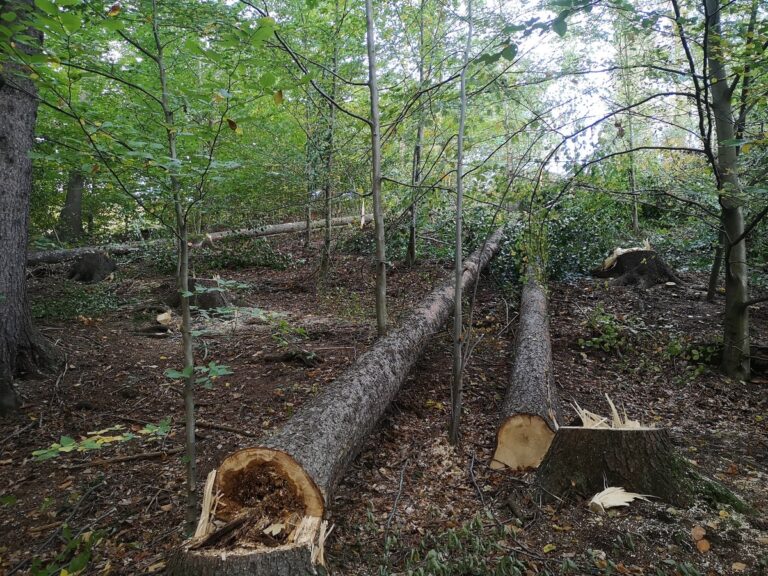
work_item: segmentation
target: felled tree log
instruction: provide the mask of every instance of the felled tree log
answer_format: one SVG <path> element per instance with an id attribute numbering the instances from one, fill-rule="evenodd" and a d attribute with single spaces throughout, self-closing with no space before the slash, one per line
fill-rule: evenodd
<path id="1" fill-rule="evenodd" d="M 721 485 L 696 473 L 688 462 L 676 454 L 667 430 L 654 428 L 623 429 L 603 428 L 560 427 L 544 460 L 538 468 L 536 481 L 542 500 L 575 497 L 588 498 L 601 491 L 607 486 L 620 486 L 626 490 L 656 497 L 665 502 L 682 507 L 690 506 L 698 496 L 711 502 L 727 503 L 744 510 L 744 503 Z"/>
<path id="2" fill-rule="evenodd" d="M 153 241 L 121 243 L 90 247 L 32 252 L 28 254 L 27 261 L 28 266 L 40 264 L 52 264 L 72 260 L 86 254 L 101 252 L 107 252 L 112 255 L 123 255 L 141 251 L 150 246 L 166 244 L 170 245 L 172 241 L 168 239 L 151 240 Z M 262 237 L 306 230 L 306 221 L 263 226 L 256 228 L 217 232 L 207 235 L 214 241 L 233 236 Z M 357 216 L 335 218 L 331 221 L 332 226 L 344 226 L 359 223 L 361 218 Z M 310 222 L 310 228 L 319 228 L 325 225 L 324 219 Z M 372 220 L 371 214 L 364 217 L 366 224 Z"/>
<path id="3" fill-rule="evenodd" d="M 631 249 L 624 251 L 617 249 L 612 256 L 605 260 L 602 266 L 592 271 L 593 276 L 604 278 L 615 278 L 614 283 L 618 285 L 638 285 L 643 288 L 648 288 L 657 284 L 670 281 L 682 284 L 682 280 L 676 274 L 654 250 L 638 249 Z"/>
<path id="4" fill-rule="evenodd" d="M 505 466 L 518 470 L 537 467 L 544 457 L 558 427 L 559 405 L 554 381 L 546 291 L 537 278 L 538 270 L 533 266 L 529 266 L 526 282 L 522 291 L 519 322 L 516 338 L 514 362 L 510 382 L 502 408 L 502 421 L 498 429 L 494 455 L 490 465 L 496 470 Z"/>
<path id="5" fill-rule="evenodd" d="M 444 325 L 452 309 L 454 294 L 453 279 L 436 288 L 405 320 L 401 327 L 380 340 L 351 367 L 313 399 L 308 402 L 281 428 L 259 446 L 241 450 L 228 456 L 217 470 L 213 491 L 219 495 L 215 519 L 233 523 L 248 515 L 248 529 L 236 528 L 239 533 L 226 545 L 213 534 L 206 536 L 218 540 L 213 547 L 197 546 L 193 540 L 169 562 L 170 574 L 195 576 L 213 574 L 313 574 L 314 565 L 322 563 L 322 519 L 331 503 L 333 490 L 345 470 L 396 395 L 432 335 Z M 503 233 L 499 230 L 488 239 L 485 245 L 466 260 L 463 281 L 465 287 L 476 281 L 480 271 L 497 251 Z M 265 535 L 273 536 L 271 543 Z"/>

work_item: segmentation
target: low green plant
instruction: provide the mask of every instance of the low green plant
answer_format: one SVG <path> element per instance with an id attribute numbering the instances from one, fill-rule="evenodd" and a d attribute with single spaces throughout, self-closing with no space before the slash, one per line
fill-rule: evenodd
<path id="1" fill-rule="evenodd" d="M 590 336 L 586 338 L 579 338 L 578 343 L 583 348 L 589 348 L 602 350 L 606 352 L 621 352 L 631 347 L 633 339 L 642 328 L 641 320 L 626 318 L 620 320 L 613 314 L 605 310 L 603 304 L 598 304 L 589 314 L 585 323 L 590 332 Z"/>
<path id="2" fill-rule="evenodd" d="M 378 566 L 379 576 L 388 576 L 396 574 L 405 574 L 409 576 L 523 576 L 528 569 L 528 565 L 509 552 L 503 543 L 511 535 L 506 527 L 488 524 L 483 517 L 478 516 L 461 526 L 436 535 L 430 535 L 423 539 L 418 546 L 409 548 L 405 553 L 404 566 L 393 569 L 389 563 Z M 395 552 L 398 545 L 396 537 L 390 535 L 385 547 L 388 552 Z"/>
<path id="3" fill-rule="evenodd" d="M 233 237 L 221 241 L 210 247 L 205 247 L 198 250 L 193 254 L 195 269 L 202 272 L 225 269 L 234 270 L 259 267 L 277 270 L 284 270 L 295 264 L 292 256 L 275 249 L 267 239 L 261 238 Z"/>
<path id="4" fill-rule="evenodd" d="M 137 435 L 126 431 L 126 427 L 122 425 L 116 425 L 101 430 L 88 432 L 86 436 L 78 440 L 66 435 L 60 437 L 59 442 L 51 444 L 48 448 L 33 451 L 32 455 L 35 461 L 42 461 L 55 458 L 62 454 L 73 452 L 83 452 L 97 450 L 109 445 L 128 441 L 137 438 Z M 162 420 L 157 424 L 148 424 L 136 434 L 148 437 L 152 436 L 159 437 L 165 436 L 169 433 L 171 424 L 171 417 Z"/>
<path id="5" fill-rule="evenodd" d="M 50 562 L 46 563 L 37 558 L 32 561 L 29 573 L 33 576 L 72 576 L 85 570 L 91 560 L 95 546 L 103 539 L 105 534 L 101 531 L 89 532 L 73 535 L 69 525 L 63 524 L 61 531 L 61 537 L 64 543 L 64 548 Z"/>
<path id="6" fill-rule="evenodd" d="M 165 370 L 164 375 L 168 378 L 174 380 L 185 380 L 190 377 L 193 373 L 197 375 L 195 379 L 195 384 L 201 384 L 207 389 L 212 389 L 216 379 L 222 376 L 233 374 L 228 366 L 219 364 L 212 360 L 208 365 L 188 366 L 182 370 L 170 369 Z"/>
<path id="7" fill-rule="evenodd" d="M 54 294 L 36 295 L 31 297 L 31 308 L 32 316 L 37 319 L 64 320 L 74 319 L 79 316 L 96 317 L 117 309 L 121 302 L 108 283 L 90 284 L 86 285 L 74 282 L 65 282 L 60 285 L 58 292 Z"/>

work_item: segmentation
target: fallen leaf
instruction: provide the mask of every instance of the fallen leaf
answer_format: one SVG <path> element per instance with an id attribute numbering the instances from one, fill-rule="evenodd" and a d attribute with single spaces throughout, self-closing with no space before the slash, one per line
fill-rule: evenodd
<path id="1" fill-rule="evenodd" d="M 706 535 L 706 531 L 703 527 L 699 526 L 694 526 L 691 531 L 691 534 L 694 541 L 698 541 L 702 539 Z"/>
<path id="2" fill-rule="evenodd" d="M 548 553 L 553 551 L 556 550 L 557 546 L 555 544 L 551 543 L 549 544 L 548 544 L 543 547 L 543 551 L 544 553 Z"/>
<path id="3" fill-rule="evenodd" d="M 159 561 L 149 566 L 147 570 L 148 573 L 156 573 L 160 571 L 165 568 L 167 562 L 163 561 Z"/>
<path id="4" fill-rule="evenodd" d="M 735 572 L 743 572 L 746 570 L 747 566 L 745 563 L 739 562 L 734 562 L 732 565 L 732 570 Z"/>
<path id="5" fill-rule="evenodd" d="M 703 538 L 696 542 L 696 546 L 700 553 L 705 553 L 709 551 L 711 547 L 710 543 L 707 539 Z"/>

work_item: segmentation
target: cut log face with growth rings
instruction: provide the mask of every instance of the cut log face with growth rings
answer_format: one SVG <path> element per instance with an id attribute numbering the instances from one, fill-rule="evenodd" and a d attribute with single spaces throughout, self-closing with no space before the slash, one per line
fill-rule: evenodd
<path id="1" fill-rule="evenodd" d="M 527 280 L 523 288 L 520 306 L 520 317 L 516 340 L 514 362 L 510 384 L 502 409 L 503 420 L 497 432 L 496 448 L 490 466 L 494 469 L 500 469 L 506 466 L 514 470 L 520 470 L 537 467 L 544 457 L 558 428 L 559 406 L 555 387 L 552 362 L 546 291 L 537 278 L 537 269 L 529 265 Z"/>
<path id="2" fill-rule="evenodd" d="M 432 335 L 443 327 L 453 308 L 454 289 L 452 278 L 434 290 L 397 329 L 382 338 L 351 367 L 302 408 L 260 446 L 243 449 L 228 456 L 218 469 L 212 487 L 211 510 L 203 510 L 204 525 L 198 529 L 199 537 L 189 542 L 169 563 L 169 574 L 190 576 L 225 575 L 298 575 L 315 573 L 315 566 L 323 563 L 322 553 L 326 525 L 323 519 L 332 500 L 332 492 L 346 469 L 395 397 Z M 480 271 L 498 250 L 503 230 L 499 230 L 466 260 L 463 280 L 465 288 L 477 280 Z"/>

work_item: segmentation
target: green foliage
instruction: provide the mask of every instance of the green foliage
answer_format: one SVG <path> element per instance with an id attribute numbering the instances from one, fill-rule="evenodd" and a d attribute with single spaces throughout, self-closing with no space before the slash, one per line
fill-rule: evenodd
<path id="1" fill-rule="evenodd" d="M 621 319 L 606 311 L 602 304 L 598 304 L 590 313 L 585 323 L 590 333 L 588 338 L 579 338 L 578 343 L 583 348 L 589 348 L 602 350 L 606 352 L 622 352 L 632 347 L 633 340 L 644 327 L 641 320 L 628 317 Z"/>
<path id="2" fill-rule="evenodd" d="M 513 554 L 509 554 L 505 542 L 510 533 L 507 528 L 488 524 L 479 516 L 459 527 L 439 534 L 430 534 L 421 540 L 418 545 L 404 550 L 405 556 L 404 567 L 394 570 L 388 565 L 380 565 L 378 575 L 383 576 L 402 574 L 409 576 L 522 576 L 527 573 L 528 565 Z M 397 550 L 398 542 L 394 536 L 390 536 L 386 542 L 387 551 Z"/>
<path id="3" fill-rule="evenodd" d="M 58 285 L 59 290 L 56 294 L 31 295 L 31 313 L 35 319 L 66 320 L 74 319 L 80 316 L 91 317 L 97 317 L 117 309 L 120 303 L 119 299 L 109 284 L 105 282 L 90 284 L 66 281 Z"/>
<path id="4" fill-rule="evenodd" d="M 606 196 L 594 195 L 586 197 L 572 196 L 551 213 L 547 226 L 547 272 L 549 277 L 556 280 L 569 278 L 587 273 L 601 263 L 604 258 L 618 245 L 625 236 L 628 218 L 625 210 L 618 206 Z"/>
<path id="5" fill-rule="evenodd" d="M 212 360 L 208 365 L 188 366 L 181 370 L 171 369 L 166 369 L 164 375 L 168 378 L 174 380 L 186 380 L 194 374 L 196 374 L 195 380 L 195 384 L 201 384 L 207 389 L 212 389 L 215 380 L 222 376 L 233 374 L 228 366 L 219 364 Z"/>
<path id="6" fill-rule="evenodd" d="M 234 237 L 223 240 L 212 247 L 204 247 L 193 254 L 196 269 L 202 272 L 226 269 L 235 270 L 259 267 L 277 270 L 284 270 L 290 267 L 294 262 L 292 256 L 275 249 L 267 239 L 261 238 Z"/>
<path id="7" fill-rule="evenodd" d="M 32 455 L 35 461 L 42 461 L 55 458 L 62 454 L 74 452 L 83 452 L 97 450 L 109 445 L 125 442 L 137 438 L 135 434 L 125 431 L 125 425 L 116 425 L 97 431 L 88 432 L 86 436 L 78 440 L 66 435 L 61 437 L 59 443 L 53 443 L 49 448 L 33 451 Z M 168 416 L 157 424 L 148 424 L 137 433 L 145 437 L 164 437 L 170 432 L 171 420 Z"/>
<path id="8" fill-rule="evenodd" d="M 68 576 L 78 574 L 84 571 L 92 558 L 94 548 L 105 536 L 104 531 L 86 532 L 73 535 L 70 527 L 65 523 L 61 530 L 61 537 L 64 543 L 63 549 L 49 562 L 44 565 L 40 559 L 36 558 L 32 561 L 29 573 L 33 576 Z"/>

